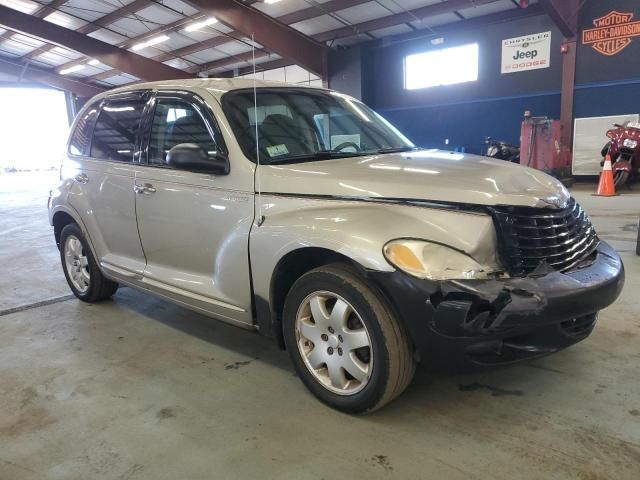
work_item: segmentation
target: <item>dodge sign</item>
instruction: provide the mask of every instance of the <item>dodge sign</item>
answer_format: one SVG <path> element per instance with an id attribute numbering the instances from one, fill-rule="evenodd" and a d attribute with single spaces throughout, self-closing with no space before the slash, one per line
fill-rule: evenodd
<path id="1" fill-rule="evenodd" d="M 502 74 L 513 73 L 550 67 L 551 32 L 546 32 L 508 39 L 502 41 Z"/>

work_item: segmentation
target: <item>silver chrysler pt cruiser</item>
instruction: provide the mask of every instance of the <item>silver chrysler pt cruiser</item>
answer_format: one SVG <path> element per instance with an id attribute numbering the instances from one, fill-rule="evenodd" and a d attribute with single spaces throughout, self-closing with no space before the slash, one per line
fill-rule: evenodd
<path id="1" fill-rule="evenodd" d="M 624 268 L 615 250 L 599 239 L 584 211 L 557 180 L 540 172 L 506 162 L 461 153 L 418 149 L 389 123 L 359 101 L 335 91 L 239 79 L 198 79 L 139 84 L 106 92 L 89 101 L 74 121 L 61 171 L 61 183 L 49 198 L 49 215 L 68 285 L 79 299 L 90 303 L 110 298 L 121 283 L 272 338 L 287 351 L 301 380 L 323 403 L 352 414 L 377 410 L 400 394 L 411 383 L 417 361 L 438 366 L 488 366 L 505 364 L 549 354 L 586 338 L 594 328 L 598 311 L 615 301 L 624 283 Z"/>

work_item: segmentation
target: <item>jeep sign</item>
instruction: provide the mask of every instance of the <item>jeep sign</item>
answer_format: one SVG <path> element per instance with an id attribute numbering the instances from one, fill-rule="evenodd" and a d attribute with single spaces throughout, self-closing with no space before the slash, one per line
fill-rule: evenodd
<path id="1" fill-rule="evenodd" d="M 550 64 L 551 32 L 546 32 L 535 34 L 503 40 L 502 45 L 502 74 L 512 73 L 543 68 L 548 68 Z"/>

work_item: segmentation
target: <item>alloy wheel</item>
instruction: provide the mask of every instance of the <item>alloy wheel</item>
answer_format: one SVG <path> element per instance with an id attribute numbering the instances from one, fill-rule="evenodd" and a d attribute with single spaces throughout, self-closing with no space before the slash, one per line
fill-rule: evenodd
<path id="1" fill-rule="evenodd" d="M 296 338 L 299 351 L 309 372 L 326 388 L 332 392 L 341 395 L 352 395 L 360 391 L 367 385 L 373 370 L 373 350 L 369 333 L 361 317 L 351 304 L 337 294 L 325 291 L 319 291 L 308 295 L 300 305 L 296 318 Z"/>
<path id="2" fill-rule="evenodd" d="M 64 254 L 66 270 L 70 280 L 76 290 L 81 294 L 85 293 L 89 289 L 90 279 L 88 260 L 82 243 L 75 235 L 69 235 L 66 239 L 64 247 Z"/>

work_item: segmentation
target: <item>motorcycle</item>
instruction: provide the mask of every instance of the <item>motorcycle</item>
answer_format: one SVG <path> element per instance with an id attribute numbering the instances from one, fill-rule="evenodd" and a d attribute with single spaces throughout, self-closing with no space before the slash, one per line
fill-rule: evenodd
<path id="1" fill-rule="evenodd" d="M 627 121 L 622 125 L 618 124 L 614 124 L 614 128 L 607 131 L 607 136 L 610 140 L 603 148 L 601 152 L 602 156 L 610 155 L 614 177 L 614 183 L 616 188 L 620 187 L 629 181 L 637 171 L 640 166 L 640 123 Z M 603 159 L 601 165 L 605 164 Z"/>
<path id="2" fill-rule="evenodd" d="M 490 137 L 486 137 L 485 140 L 487 147 L 485 155 L 492 158 L 500 159 L 516 163 L 520 163 L 520 147 L 508 143 L 503 141 L 495 141 Z"/>

